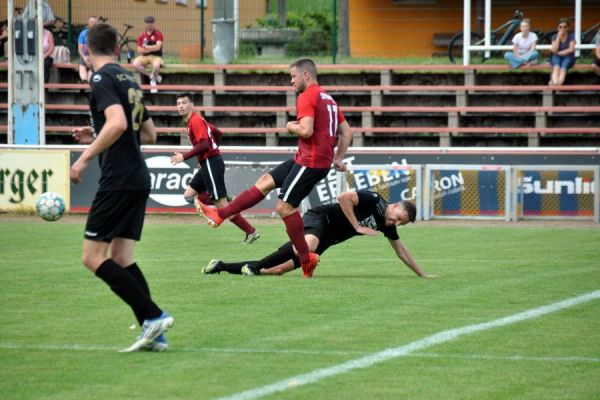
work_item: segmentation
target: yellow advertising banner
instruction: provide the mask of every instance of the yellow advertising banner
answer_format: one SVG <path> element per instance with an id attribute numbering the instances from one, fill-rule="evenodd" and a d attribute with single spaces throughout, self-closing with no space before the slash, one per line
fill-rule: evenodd
<path id="1" fill-rule="evenodd" d="M 66 209 L 69 210 L 69 197 L 70 193 L 69 178 L 69 150 L 22 150 L 0 149 L 0 210 L 7 211 L 34 211 L 36 199 L 43 193 L 50 191 L 59 193 L 65 200 Z"/>

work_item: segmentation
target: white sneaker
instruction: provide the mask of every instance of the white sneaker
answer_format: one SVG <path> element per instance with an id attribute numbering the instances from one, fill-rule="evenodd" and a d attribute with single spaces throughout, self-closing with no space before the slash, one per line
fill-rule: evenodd
<path id="1" fill-rule="evenodd" d="M 166 351 L 168 348 L 168 343 L 164 335 L 165 334 L 161 334 L 149 344 L 143 347 L 141 350 L 145 350 L 149 351 L 158 352 Z"/>
<path id="2" fill-rule="evenodd" d="M 158 93 L 157 85 L 157 81 L 153 78 L 150 79 L 151 93 L 154 93 L 152 94 Z"/>
<path id="3" fill-rule="evenodd" d="M 255 229 L 255 231 L 249 234 L 247 234 L 245 239 L 242 243 L 246 244 L 250 244 L 260 238 L 260 234 Z"/>
<path id="4" fill-rule="evenodd" d="M 133 344 L 129 347 L 120 351 L 121 352 L 134 352 L 145 348 L 166 331 L 173 326 L 174 318 L 164 311 L 160 317 L 144 321 L 142 328 L 142 333 Z"/>

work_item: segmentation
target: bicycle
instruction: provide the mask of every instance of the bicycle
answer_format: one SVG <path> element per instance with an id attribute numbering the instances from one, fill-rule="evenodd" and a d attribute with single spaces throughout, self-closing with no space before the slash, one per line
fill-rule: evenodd
<path id="1" fill-rule="evenodd" d="M 134 39 L 130 39 L 127 35 L 130 30 L 134 28 L 134 26 L 124 23 L 125 30 L 122 32 L 117 32 L 118 36 L 117 49 L 116 54 L 119 62 L 126 59 L 128 64 L 131 64 L 134 55 L 137 48 L 137 41 Z M 108 21 L 108 17 L 104 17 L 100 16 L 98 20 L 104 23 Z"/>
<path id="2" fill-rule="evenodd" d="M 491 31 L 490 44 L 495 45 L 504 45 L 508 43 L 512 43 L 512 38 L 515 32 L 518 31 L 520 24 L 523 18 L 523 12 L 516 10 L 513 18 L 497 28 Z M 455 64 L 461 62 L 463 55 L 463 39 L 464 33 L 460 32 L 453 36 L 448 46 L 448 56 L 451 63 Z M 471 45 L 484 45 L 485 41 L 484 36 L 477 32 L 471 32 Z M 477 51 L 475 54 L 471 55 L 471 60 L 482 63 L 487 59 L 484 52 Z M 544 34 L 540 31 L 533 31 L 538 37 L 538 42 L 541 42 Z M 498 34 L 503 31 L 504 31 L 500 39 L 496 39 Z"/>
<path id="3" fill-rule="evenodd" d="M 593 41 L 597 32 L 600 27 L 600 21 L 586 30 L 581 32 L 580 40 L 579 44 L 591 44 Z M 551 44 L 552 37 L 558 32 L 556 31 L 552 31 L 544 34 L 545 35 L 543 44 Z"/>

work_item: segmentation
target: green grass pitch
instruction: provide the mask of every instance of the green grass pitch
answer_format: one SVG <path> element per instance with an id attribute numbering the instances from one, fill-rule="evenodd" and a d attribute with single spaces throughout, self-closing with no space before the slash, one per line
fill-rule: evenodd
<path id="1" fill-rule="evenodd" d="M 234 261 L 265 256 L 287 239 L 281 222 L 256 221 L 262 236 L 254 245 L 240 245 L 243 234 L 229 223 L 214 231 L 192 216 L 149 219 L 136 258 L 146 275 L 156 302 L 175 316 L 175 326 L 168 334 L 171 349 L 163 354 L 116 352 L 132 343 L 139 330 L 130 330 L 134 320 L 131 310 L 80 264 L 83 226 L 80 218 L 66 217 L 52 224 L 30 217 L 0 217 L 0 399 L 209 399 L 236 394 L 321 368 L 330 367 L 389 348 L 398 347 L 442 331 L 496 319 L 600 289 L 600 230 L 589 225 L 577 227 L 508 224 L 464 226 L 420 223 L 399 228 L 400 237 L 426 272 L 442 274 L 439 280 L 419 279 L 399 261 L 383 236 L 357 238 L 333 248 L 324 255 L 313 279 L 303 279 L 299 270 L 281 277 L 202 276 L 199 269 L 214 257 Z M 270 399 L 593 399 L 600 397 L 600 300 L 596 300 L 537 318 L 465 336 L 411 354 L 266 397 Z"/>

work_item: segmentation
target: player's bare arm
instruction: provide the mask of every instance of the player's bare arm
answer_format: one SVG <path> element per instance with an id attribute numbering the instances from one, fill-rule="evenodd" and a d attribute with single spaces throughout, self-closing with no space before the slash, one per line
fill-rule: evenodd
<path id="1" fill-rule="evenodd" d="M 342 160 L 345 155 L 348 148 L 352 140 L 352 133 L 349 124 L 345 121 L 339 125 L 336 133 L 338 137 L 338 140 L 336 152 L 333 161 L 334 168 L 339 171 L 345 171 L 347 168 Z"/>
<path id="2" fill-rule="evenodd" d="M 345 192 L 340 194 L 337 199 L 344 214 L 356 232 L 362 235 L 375 236 L 378 232 L 375 230 L 367 227 L 363 227 L 359 225 L 358 221 L 354 212 L 354 208 L 359 202 L 358 196 L 356 192 Z"/>
<path id="3" fill-rule="evenodd" d="M 313 132 L 314 124 L 314 118 L 306 116 L 299 121 L 292 121 L 288 122 L 286 128 L 290 134 L 294 134 L 306 139 L 312 136 Z"/>
<path id="4" fill-rule="evenodd" d="M 140 140 L 141 144 L 155 144 L 157 140 L 157 135 L 155 127 L 151 117 L 142 123 L 140 130 Z"/>
<path id="5" fill-rule="evenodd" d="M 420 277 L 433 279 L 435 278 L 439 278 L 439 276 L 434 274 L 427 274 L 420 268 L 415 260 L 412 256 L 408 249 L 402 244 L 400 240 L 392 240 L 388 239 L 392 247 L 398 256 L 403 262 L 407 266 Z"/>
<path id="6" fill-rule="evenodd" d="M 127 122 L 123 107 L 119 104 L 115 104 L 108 107 L 103 111 L 106 118 L 106 122 L 97 137 L 90 145 L 80 156 L 78 160 L 72 165 L 70 172 L 70 178 L 73 183 L 79 183 L 83 172 L 87 167 L 89 161 L 112 145 L 123 133 L 127 128 Z"/>

